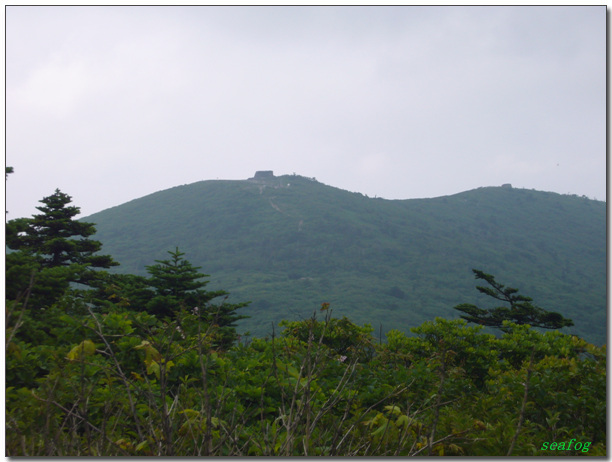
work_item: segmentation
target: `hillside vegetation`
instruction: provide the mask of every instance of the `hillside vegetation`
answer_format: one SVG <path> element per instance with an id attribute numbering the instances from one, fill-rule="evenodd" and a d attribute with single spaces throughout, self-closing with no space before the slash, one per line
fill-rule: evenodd
<path id="1" fill-rule="evenodd" d="M 605 203 L 581 197 L 506 187 L 485 187 L 450 196 L 428 199 L 386 200 L 340 190 L 294 174 L 261 180 L 227 181 L 205 181 L 161 191 L 84 218 L 96 224 L 98 238 L 106 251 L 122 264 L 117 271 L 142 274 L 152 258 L 163 258 L 166 251 L 177 246 L 210 276 L 210 287 L 225 288 L 238 300 L 251 300 L 251 305 L 242 312 L 252 317 L 242 322 L 241 330 L 264 336 L 282 319 L 304 319 L 319 302 L 331 302 L 337 314 L 387 330 L 394 327 L 405 331 L 435 316 L 458 317 L 453 307 L 461 302 L 480 303 L 482 299 L 475 290 L 471 268 L 483 269 L 533 298 L 535 304 L 573 319 L 575 324 L 569 331 L 597 344 L 605 343 L 606 297 L 606 242 Z"/>
<path id="2" fill-rule="evenodd" d="M 178 246 L 160 255 L 137 254 L 145 267 L 142 275 L 116 271 L 121 262 L 106 254 L 93 223 L 73 219 L 81 212 L 61 190 L 42 199 L 36 215 L 7 222 L 5 345 L 6 433 L 5 452 L 8 457 L 77 456 L 241 456 L 499 456 L 606 455 L 606 348 L 555 329 L 573 324 L 565 315 L 532 306 L 530 297 L 481 270 L 473 270 L 479 294 L 505 308 L 463 303 L 456 307 L 465 319 L 433 317 L 406 331 L 391 315 L 383 321 L 392 327 L 385 332 L 336 314 L 334 305 L 315 301 L 326 280 L 330 294 L 344 283 L 347 293 L 336 292 L 337 299 L 361 308 L 361 316 L 375 318 L 409 309 L 409 289 L 394 275 L 400 270 L 423 277 L 402 258 L 440 263 L 466 251 L 451 251 L 455 233 L 474 245 L 469 228 L 437 236 L 434 232 L 442 213 L 426 202 L 370 200 L 299 178 L 269 178 L 268 183 L 246 182 L 203 183 L 198 200 L 192 192 L 170 201 L 166 191 L 143 199 L 152 212 L 157 202 L 165 212 L 178 211 L 145 224 L 140 200 L 132 203 L 133 234 L 119 243 L 136 247 L 147 235 L 161 246 L 178 236 L 183 221 L 166 221 L 195 215 L 184 210 L 185 202 L 208 214 L 208 220 L 191 220 L 194 248 L 209 251 L 220 270 L 230 263 L 239 267 L 222 277 L 242 283 L 243 291 L 273 287 L 276 280 L 300 289 L 300 297 L 311 295 L 309 315 L 272 303 L 255 309 L 212 283 Z M 439 274 L 417 313 L 425 317 L 444 288 L 448 297 L 466 303 L 450 272 L 446 278 Z M 470 201 L 485 209 L 487 196 L 515 194 L 494 188 L 445 199 L 446 215 L 459 217 L 449 202 L 465 203 L 462 214 L 469 217 Z M 237 323 L 250 313 L 252 326 L 261 326 L 260 318 L 272 319 L 281 310 L 285 317 L 263 337 L 241 335 Z M 560 248 L 556 238 L 553 257 L 562 261 L 573 253 Z M 500 258 L 518 255 L 517 245 L 499 248 Z M 243 226 L 228 226 L 222 218 L 231 212 Z M 527 192 L 532 201 L 551 202 L 544 196 Z M 209 242 L 214 235 L 228 258 Z M 381 293 L 398 304 L 391 310 Z M 352 255 L 353 268 L 339 257 Z M 251 247 L 240 241 L 239 236 L 250 236 Z M 486 232 L 480 236 L 481 248 L 488 239 Z M 496 336 L 485 331 L 484 324 L 494 329 Z M 217 205 L 210 197 L 217 188 Z M 274 301 L 274 289 L 265 295 Z M 502 234 L 495 226 L 487 232 Z"/>

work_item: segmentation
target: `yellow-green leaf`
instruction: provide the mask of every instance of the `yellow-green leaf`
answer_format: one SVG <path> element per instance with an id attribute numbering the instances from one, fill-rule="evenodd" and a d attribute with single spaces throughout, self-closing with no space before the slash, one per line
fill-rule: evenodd
<path id="1" fill-rule="evenodd" d="M 408 416 L 404 415 L 402 415 L 398 417 L 396 421 L 396 426 L 401 427 L 409 424 L 409 420 Z"/>
<path id="2" fill-rule="evenodd" d="M 135 449 L 136 449 L 137 452 L 139 452 L 145 449 L 148 449 L 149 445 L 149 441 L 148 440 L 144 440 L 144 441 L 138 444 Z"/>
<path id="3" fill-rule="evenodd" d="M 385 409 L 393 414 L 397 415 L 401 414 L 401 410 L 398 406 L 392 405 L 388 405 L 384 407 Z"/>
<path id="4" fill-rule="evenodd" d="M 185 410 L 179 412 L 180 414 L 184 414 L 186 415 L 188 419 L 196 418 L 197 417 L 200 415 L 200 412 L 192 409 L 185 409 Z"/>
<path id="5" fill-rule="evenodd" d="M 160 377 L 160 364 L 154 361 L 149 361 L 151 362 L 146 363 L 147 370 L 147 374 L 150 374 L 154 373 L 157 379 L 161 378 Z"/>
<path id="6" fill-rule="evenodd" d="M 134 349 L 145 349 L 145 362 L 148 366 L 150 362 L 154 361 L 155 362 L 161 362 L 162 357 L 160 353 L 151 345 L 149 341 L 143 340 L 140 345 L 135 346 Z"/>
<path id="7" fill-rule="evenodd" d="M 94 354 L 96 350 L 95 345 L 91 340 L 85 340 L 76 346 L 67 354 L 66 358 L 71 361 L 76 361 L 81 359 L 86 356 L 90 356 Z"/>

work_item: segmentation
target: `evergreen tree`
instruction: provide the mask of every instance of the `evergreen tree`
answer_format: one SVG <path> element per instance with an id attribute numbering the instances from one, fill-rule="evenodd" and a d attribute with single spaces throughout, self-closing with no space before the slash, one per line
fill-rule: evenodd
<path id="1" fill-rule="evenodd" d="M 473 269 L 476 279 L 481 279 L 487 282 L 490 287 L 476 286 L 479 291 L 500 301 L 508 303 L 509 307 L 503 306 L 490 309 L 482 309 L 472 304 L 460 304 L 453 308 L 466 314 L 460 316 L 465 320 L 486 326 L 503 329 L 503 321 L 509 321 L 520 325 L 527 324 L 533 327 L 548 329 L 558 329 L 575 325 L 572 320 L 565 318 L 559 313 L 547 311 L 530 303 L 533 299 L 518 294 L 518 289 L 507 287 L 497 282 L 493 276 L 477 269 Z"/>
<path id="2" fill-rule="evenodd" d="M 206 322 L 216 328 L 216 346 L 223 350 L 227 350 L 235 343 L 238 338 L 236 331 L 237 322 L 242 319 L 250 318 L 249 316 L 237 314 L 235 310 L 248 306 L 249 302 L 234 304 L 227 303 L 228 294 L 226 295 L 221 303 L 216 305 L 208 304 L 205 308 L 203 315 Z"/>
<path id="3" fill-rule="evenodd" d="M 225 303 L 229 294 L 223 290 L 215 291 L 208 291 L 203 289 L 209 282 L 202 279 L 209 276 L 198 271 L 202 268 L 194 266 L 187 260 L 183 258 L 185 254 L 177 248 L 173 251 L 167 251 L 171 258 L 164 260 L 156 260 L 156 264 L 146 267 L 147 271 L 151 276 L 148 280 L 148 284 L 155 289 L 155 294 L 146 306 L 147 312 L 162 317 L 174 318 L 179 310 L 189 310 L 201 316 L 205 322 L 216 327 L 219 340 L 217 346 L 226 347 L 231 346 L 237 337 L 235 330 L 237 320 L 248 317 L 236 314 L 236 310 L 248 305 L 248 303 L 236 304 Z M 221 296 L 226 296 L 220 305 L 211 305 L 210 301 Z"/>
<path id="4" fill-rule="evenodd" d="M 78 222 L 73 218 L 80 213 L 80 208 L 70 205 L 71 197 L 57 189 L 53 195 L 43 198 L 40 202 L 44 204 L 36 208 L 42 213 L 29 218 L 21 218 L 9 221 L 6 225 L 6 245 L 10 251 L 6 259 L 6 273 L 7 299 L 14 299 L 27 287 L 26 283 L 34 272 L 36 283 L 32 292 L 33 299 L 39 307 L 51 305 L 73 282 L 88 285 L 94 285 L 98 275 L 94 268 L 108 268 L 119 264 L 107 255 L 96 255 L 103 245 L 99 242 L 88 238 L 96 232 L 94 223 Z"/>
<path id="5" fill-rule="evenodd" d="M 149 280 L 150 285 L 156 289 L 158 295 L 163 296 L 171 296 L 178 299 L 182 299 L 189 303 L 187 300 L 197 301 L 204 292 L 202 290 L 209 282 L 199 280 L 209 276 L 198 271 L 202 267 L 195 267 L 187 260 L 183 258 L 185 254 L 176 247 L 175 251 L 167 251 L 171 258 L 164 260 L 155 260 L 157 264 L 146 267 L 147 271 L 151 276 Z M 221 296 L 226 293 L 220 293 Z"/>
<path id="6" fill-rule="evenodd" d="M 203 289 L 209 282 L 201 280 L 209 275 L 199 273 L 200 267 L 196 267 L 182 257 L 186 255 L 177 248 L 173 251 L 168 251 L 171 258 L 164 260 L 157 260 L 155 265 L 147 266 L 146 270 L 151 276 L 148 280 L 148 284 L 155 289 L 155 296 L 148 304 L 148 311 L 155 315 L 172 317 L 177 310 L 184 309 L 191 309 L 205 303 L 218 296 L 225 295 L 223 291 L 212 293 L 207 292 Z"/>
<path id="7" fill-rule="evenodd" d="M 103 310 L 108 310 L 112 307 L 121 307 L 136 311 L 146 311 L 147 305 L 155 295 L 146 277 L 138 275 L 114 273 L 105 273 L 101 279 L 93 298 L 98 305 Z"/>
<path id="8" fill-rule="evenodd" d="M 35 255 L 43 268 L 80 264 L 98 268 L 107 268 L 118 265 L 109 255 L 93 255 L 103 247 L 100 242 L 88 238 L 96 232 L 94 224 L 73 220 L 80 212 L 80 207 L 70 206 L 72 197 L 56 189 L 55 193 L 40 200 L 44 205 L 36 208 L 43 213 L 34 216 L 30 219 L 24 219 L 12 220 L 9 224 L 11 233 L 7 238 L 7 243 L 11 249 L 24 251 L 30 254 Z"/>

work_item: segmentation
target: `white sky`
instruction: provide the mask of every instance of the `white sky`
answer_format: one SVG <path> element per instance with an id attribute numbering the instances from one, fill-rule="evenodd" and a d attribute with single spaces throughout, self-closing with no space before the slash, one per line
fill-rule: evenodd
<path id="1" fill-rule="evenodd" d="M 110 7 L 43 7 L 7 6 L 6 11 L 6 164 L 16 169 L 8 178 L 6 204 L 9 219 L 34 214 L 39 200 L 60 188 L 87 215 L 169 187 L 211 179 L 247 179 L 257 170 L 274 170 L 276 175 L 297 173 L 346 190 L 391 199 L 444 196 L 483 186 L 511 183 L 516 187 L 575 194 L 606 200 L 606 6 L 500 7 Z"/>

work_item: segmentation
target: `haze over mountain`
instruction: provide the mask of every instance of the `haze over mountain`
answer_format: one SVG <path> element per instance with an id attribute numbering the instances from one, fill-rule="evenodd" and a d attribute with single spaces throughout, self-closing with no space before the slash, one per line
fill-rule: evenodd
<path id="1" fill-rule="evenodd" d="M 272 172 L 258 172 L 251 180 L 207 180 L 157 192 L 82 219 L 95 223 L 104 251 L 122 264 L 116 271 L 146 275 L 145 266 L 168 256 L 166 252 L 178 246 L 188 260 L 210 275 L 208 289 L 223 289 L 231 293 L 230 301 L 252 301 L 251 305 L 240 312 L 252 317 L 242 322 L 239 330 L 260 336 L 268 334 L 280 320 L 307 318 L 325 302 L 330 303 L 335 316 L 347 316 L 357 323 L 371 323 L 376 330 L 406 329 L 438 316 L 456 318 L 460 314 L 452 307 L 461 303 L 473 303 L 485 309 L 495 306 L 492 299 L 477 293 L 472 267 L 494 275 L 499 283 L 519 289 L 519 293 L 531 297 L 538 306 L 573 319 L 575 326 L 562 331 L 577 334 L 598 345 L 606 342 L 606 202 L 575 196 L 501 186 L 480 188 L 448 196 L 427 199 L 387 200 L 344 191 L 298 175 L 273 176 Z"/>

